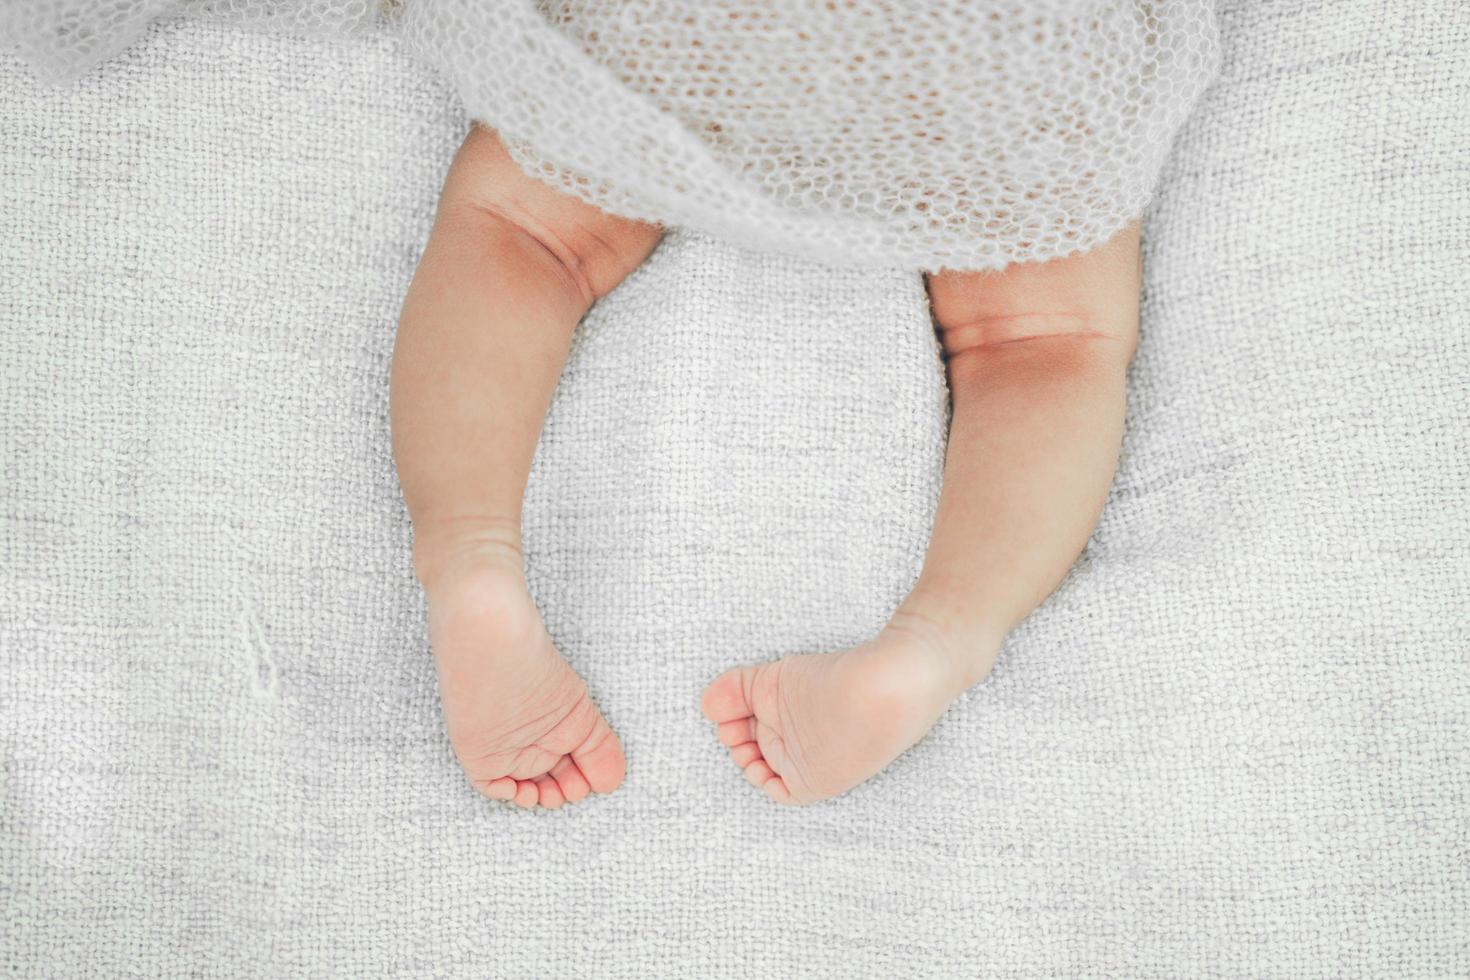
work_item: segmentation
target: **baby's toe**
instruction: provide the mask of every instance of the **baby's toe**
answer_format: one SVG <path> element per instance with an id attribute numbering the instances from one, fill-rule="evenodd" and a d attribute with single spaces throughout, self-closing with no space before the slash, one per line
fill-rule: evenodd
<path id="1" fill-rule="evenodd" d="M 744 773 L 746 780 L 758 788 L 763 788 L 768 781 L 777 776 L 764 759 L 757 758 L 744 767 Z"/>
<path id="2" fill-rule="evenodd" d="M 725 672 L 707 686 L 701 700 L 702 711 L 708 719 L 717 723 L 737 720 L 754 714 L 747 695 L 749 679 L 752 668 L 740 667 Z"/>
<path id="3" fill-rule="evenodd" d="M 579 747 L 570 753 L 572 761 L 585 777 L 592 792 L 605 793 L 617 787 L 625 775 L 626 761 L 617 736 L 600 716 L 592 732 Z"/>
<path id="4" fill-rule="evenodd" d="M 483 795 L 490 799 L 508 801 L 513 799 L 517 790 L 517 784 L 515 779 L 507 777 L 502 777 L 477 785 Z"/>
<path id="5" fill-rule="evenodd" d="M 782 804 L 793 804 L 797 803 L 781 776 L 774 776 L 763 784 L 762 788 L 773 801 Z"/>
<path id="6" fill-rule="evenodd" d="M 532 781 L 519 781 L 516 785 L 516 789 L 512 800 L 518 807 L 529 808 L 537 803 L 539 795 L 536 784 Z"/>
<path id="7" fill-rule="evenodd" d="M 743 769 L 756 760 L 763 757 L 757 742 L 751 741 L 731 748 L 731 757 L 736 764 Z"/>
<path id="8" fill-rule="evenodd" d="M 717 728 L 717 737 L 720 743 L 727 746 L 735 746 L 756 740 L 756 720 L 752 716 L 733 721 L 721 722 Z"/>
<path id="9" fill-rule="evenodd" d="M 549 809 L 557 809 L 566 802 L 565 796 L 557 782 L 549 774 L 536 778 L 534 782 L 537 789 L 539 806 Z"/>
<path id="10" fill-rule="evenodd" d="M 591 788 L 586 778 L 569 756 L 564 756 L 550 772 L 550 777 L 556 781 L 567 803 L 577 803 L 591 793 Z"/>

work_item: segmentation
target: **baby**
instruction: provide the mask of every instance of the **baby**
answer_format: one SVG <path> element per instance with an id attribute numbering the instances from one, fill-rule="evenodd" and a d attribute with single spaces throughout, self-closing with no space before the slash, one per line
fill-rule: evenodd
<path id="1" fill-rule="evenodd" d="M 488 798 L 551 808 L 618 787 L 626 768 L 621 743 L 545 631 L 523 578 L 519 512 L 532 458 L 576 326 L 586 312 L 644 260 L 661 236 L 658 227 L 606 214 L 521 172 L 491 130 L 475 125 L 448 172 L 431 235 L 402 310 L 391 376 L 393 449 L 414 531 L 413 562 L 427 598 L 429 630 L 450 741 L 471 783 Z M 1140 274 L 1137 224 L 1090 252 L 994 272 L 945 271 L 927 278 L 931 308 L 945 354 L 953 411 L 942 493 L 920 579 L 877 636 L 854 648 L 735 667 L 709 683 L 701 707 L 748 780 L 778 803 L 803 804 L 838 795 L 880 771 L 924 735 L 954 698 L 988 674 L 1004 636 L 1054 589 L 1086 543 L 1106 498 L 1121 446 L 1126 370 L 1136 345 Z"/>

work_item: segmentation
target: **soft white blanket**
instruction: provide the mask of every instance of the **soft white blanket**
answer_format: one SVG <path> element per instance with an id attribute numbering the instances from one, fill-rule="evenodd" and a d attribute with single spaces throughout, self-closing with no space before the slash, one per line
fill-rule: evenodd
<path id="1" fill-rule="evenodd" d="M 837 272 L 676 233 L 585 321 L 536 462 L 526 521 L 533 587 L 555 637 L 626 741 L 630 776 L 618 793 L 549 815 L 488 804 L 462 782 L 443 735 L 387 435 L 386 376 L 395 317 L 464 118 L 443 86 L 380 39 L 337 45 L 195 27 L 162 29 L 70 90 L 40 89 L 12 59 L 0 63 L 0 973 L 23 975 L 780 976 L 1462 976 L 1470 972 L 1470 634 L 1470 324 L 1470 195 L 1466 162 L 1470 26 L 1456 3 L 1234 1 L 1223 8 L 1224 74 L 1181 138 L 1146 226 L 1147 296 L 1124 455 L 1112 500 L 1085 556 L 1058 594 L 1011 637 L 997 670 L 887 773 L 839 800 L 798 812 L 773 806 L 742 782 L 696 710 L 701 684 L 731 662 L 858 642 L 878 627 L 918 571 L 937 490 L 945 421 L 944 384 L 917 275 Z"/>

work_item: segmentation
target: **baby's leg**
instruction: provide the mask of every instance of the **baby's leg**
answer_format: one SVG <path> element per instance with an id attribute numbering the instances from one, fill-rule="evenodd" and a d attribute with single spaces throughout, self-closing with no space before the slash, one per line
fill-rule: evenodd
<path id="1" fill-rule="evenodd" d="M 1139 290 L 1139 238 L 1136 224 L 1099 249 L 1047 263 L 1016 265 L 997 273 L 942 273 L 929 279 L 931 305 L 946 355 L 953 411 L 940 503 L 920 580 L 877 638 L 850 651 L 798 656 L 726 672 L 706 689 L 703 708 L 748 779 L 780 802 L 804 803 L 836 795 L 876 773 L 926 733 L 953 698 L 988 674 L 1003 637 L 1054 589 L 1085 545 L 1103 505 L 1116 467 L 1123 425 L 1125 372 L 1136 345 Z"/>
<path id="2" fill-rule="evenodd" d="M 552 807 L 618 786 L 625 768 L 620 743 L 546 633 L 524 583 L 520 542 L 521 503 L 535 446 L 576 325 L 588 308 L 640 263 L 660 237 L 658 228 L 607 215 L 522 173 L 490 130 L 475 126 L 448 172 L 430 239 L 405 300 L 394 352 L 390 387 L 394 455 L 414 532 L 413 559 L 428 602 L 429 629 L 450 740 L 471 782 L 489 797 Z"/>

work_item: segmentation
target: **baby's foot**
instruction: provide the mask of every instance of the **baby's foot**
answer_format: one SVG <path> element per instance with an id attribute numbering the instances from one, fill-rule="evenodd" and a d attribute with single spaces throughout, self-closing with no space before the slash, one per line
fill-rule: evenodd
<path id="1" fill-rule="evenodd" d="M 552 809 L 619 786 L 626 763 L 620 742 L 588 695 L 585 684 L 557 652 L 542 623 L 515 559 L 462 562 L 453 574 L 440 576 L 426 590 L 430 634 L 450 741 L 469 780 L 485 796 L 527 807 L 538 805 Z"/>
<path id="2" fill-rule="evenodd" d="M 927 628 L 895 621 L 877 639 L 851 649 L 832 653 L 789 656 L 772 663 L 734 668 L 707 686 L 701 703 L 705 716 L 718 724 L 717 734 L 749 781 L 779 803 L 804 804 L 834 796 L 875 775 L 925 734 L 964 686 L 952 661 Z"/>

